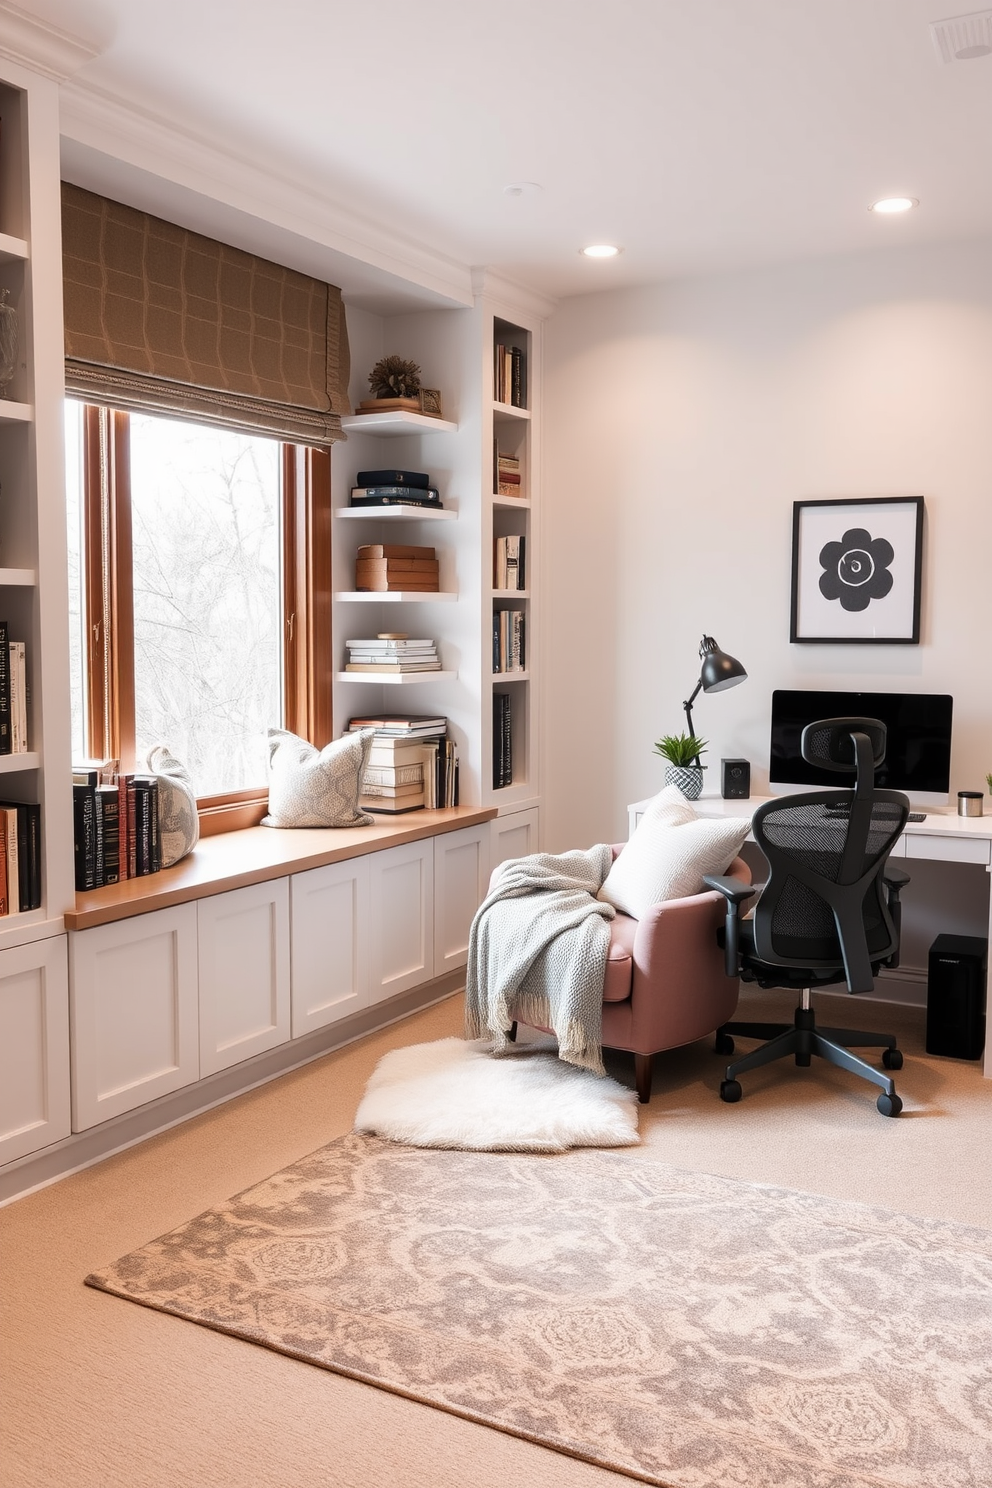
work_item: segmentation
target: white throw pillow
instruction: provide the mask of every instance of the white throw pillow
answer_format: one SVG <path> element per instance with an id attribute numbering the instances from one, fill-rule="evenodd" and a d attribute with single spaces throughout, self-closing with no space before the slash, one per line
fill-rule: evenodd
<path id="1" fill-rule="evenodd" d="M 269 812 L 261 825 L 284 828 L 321 827 L 347 827 L 375 824 L 375 818 L 359 809 L 358 797 L 375 729 L 348 732 L 319 751 L 307 741 L 284 729 L 269 729 Z"/>
<path id="2" fill-rule="evenodd" d="M 615 861 L 597 897 L 637 920 L 652 906 L 665 901 L 686 897 L 703 891 L 703 874 L 723 873 L 737 855 L 749 831 L 750 818 L 700 818 L 676 786 L 669 786 L 649 803 L 633 835 Z"/>
<path id="3" fill-rule="evenodd" d="M 146 759 L 147 769 L 158 780 L 158 801 L 160 858 L 162 869 L 171 866 L 187 855 L 197 843 L 199 835 L 199 822 L 195 791 L 185 766 L 173 756 L 166 745 L 155 745 L 148 753 Z"/>

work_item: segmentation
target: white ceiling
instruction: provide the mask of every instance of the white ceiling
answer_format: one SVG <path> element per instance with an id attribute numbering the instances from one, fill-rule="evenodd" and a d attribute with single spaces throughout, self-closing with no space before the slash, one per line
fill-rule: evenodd
<path id="1" fill-rule="evenodd" d="M 505 0 L 280 0 L 20 0 L 21 9 L 98 47 L 67 86 L 67 98 L 111 100 L 161 123 L 245 160 L 355 219 L 457 265 L 488 265 L 545 294 L 556 296 L 686 274 L 875 248 L 992 235 L 992 57 L 948 65 L 939 60 L 928 23 L 960 12 L 955 0 Z M 876 218 L 865 209 L 872 199 L 897 192 L 920 198 L 920 208 L 903 218 Z M 582 243 L 606 240 L 624 245 L 620 259 L 596 264 L 578 256 Z M 510 198 L 504 187 L 534 181 L 544 189 Z M 76 149 L 77 173 L 85 173 L 86 150 Z"/>

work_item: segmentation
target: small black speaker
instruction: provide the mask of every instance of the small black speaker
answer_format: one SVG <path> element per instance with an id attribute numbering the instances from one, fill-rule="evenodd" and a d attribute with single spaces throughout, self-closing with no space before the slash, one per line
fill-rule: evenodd
<path id="1" fill-rule="evenodd" d="M 983 1054 L 985 1035 L 984 995 L 988 941 L 984 938 L 942 934 L 937 936 L 930 948 L 928 960 L 926 1047 L 928 1053 L 964 1059 L 979 1059 Z"/>
<path id="2" fill-rule="evenodd" d="M 750 763 L 744 759 L 725 759 L 721 759 L 722 777 L 722 798 L 727 799 L 748 799 L 750 795 Z"/>

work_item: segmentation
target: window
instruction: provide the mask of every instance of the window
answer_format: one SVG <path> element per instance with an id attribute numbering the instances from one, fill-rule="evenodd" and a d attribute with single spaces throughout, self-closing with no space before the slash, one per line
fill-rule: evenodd
<path id="1" fill-rule="evenodd" d="M 204 828 L 224 828 L 259 819 L 265 796 L 267 727 L 281 724 L 321 745 L 330 739 L 330 453 L 281 443 L 272 438 L 66 401 L 73 749 L 77 756 L 120 758 L 123 769 L 140 768 L 151 745 L 165 742 L 189 768 L 200 802 Z"/>

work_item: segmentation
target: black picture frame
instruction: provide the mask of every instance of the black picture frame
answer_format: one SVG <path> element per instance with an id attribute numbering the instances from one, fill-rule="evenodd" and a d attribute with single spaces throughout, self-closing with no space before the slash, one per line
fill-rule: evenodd
<path id="1" fill-rule="evenodd" d="M 923 496 L 824 499 L 794 502 L 793 523 L 790 643 L 802 644 L 920 644 L 924 508 Z"/>

